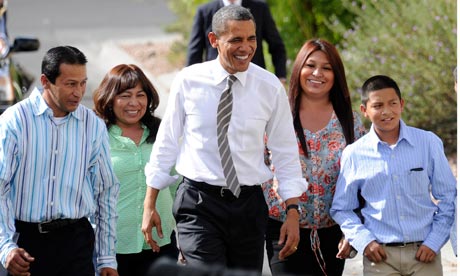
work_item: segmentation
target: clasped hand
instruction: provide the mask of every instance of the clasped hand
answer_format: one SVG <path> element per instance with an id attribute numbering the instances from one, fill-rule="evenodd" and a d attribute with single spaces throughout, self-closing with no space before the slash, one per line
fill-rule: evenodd
<path id="1" fill-rule="evenodd" d="M 364 252 L 364 256 L 368 258 L 371 262 L 378 263 L 382 261 L 386 260 L 387 256 L 383 246 L 375 241 L 373 241 L 367 245 Z M 419 261 L 424 263 L 428 263 L 432 262 L 435 258 L 436 254 L 433 250 L 428 247 L 424 245 L 420 245 L 416 253 L 415 258 Z"/>

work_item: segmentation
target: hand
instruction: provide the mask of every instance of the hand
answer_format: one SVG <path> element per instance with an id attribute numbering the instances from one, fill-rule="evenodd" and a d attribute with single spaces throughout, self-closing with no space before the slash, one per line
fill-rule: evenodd
<path id="1" fill-rule="evenodd" d="M 432 262 L 435 258 L 437 254 L 431 249 L 428 247 L 424 245 L 421 245 L 417 251 L 416 256 L 415 256 L 417 260 L 421 262 L 426 263 Z"/>
<path id="2" fill-rule="evenodd" d="M 280 230 L 279 245 L 286 243 L 282 249 L 279 253 L 279 259 L 282 260 L 289 256 L 297 251 L 297 246 L 300 240 L 299 227 L 299 215 L 296 210 L 291 209 L 288 213 L 286 220 L 283 224 Z M 287 235 L 287 240 L 285 239 Z"/>
<path id="3" fill-rule="evenodd" d="M 367 245 L 364 251 L 364 256 L 368 258 L 371 262 L 378 263 L 386 259 L 387 258 L 386 253 L 383 247 L 378 243 L 375 240 L 373 241 Z"/>
<path id="4" fill-rule="evenodd" d="M 14 276 L 30 276 L 31 274 L 29 271 L 30 267 L 30 263 L 34 261 L 34 258 L 27 252 L 22 248 L 14 248 L 8 255 L 6 261 L 6 267 L 5 267 L 10 274 Z"/>
<path id="5" fill-rule="evenodd" d="M 163 238 L 163 236 L 161 224 L 161 219 L 159 215 L 155 209 L 151 207 L 148 207 L 144 206 L 143 218 L 141 230 L 144 236 L 145 241 L 148 243 L 154 252 L 159 252 L 160 248 L 155 240 L 153 240 L 152 235 L 152 228 L 155 227 L 160 238 Z"/>
<path id="6" fill-rule="evenodd" d="M 338 245 L 338 250 L 339 250 L 336 256 L 336 258 L 342 259 L 351 258 L 350 254 L 352 250 L 352 247 L 347 240 L 346 240 L 343 236 Z"/>
<path id="7" fill-rule="evenodd" d="M 100 272 L 100 276 L 117 276 L 119 275 L 117 271 L 118 270 L 112 269 L 114 268 L 105 267 L 103 268 L 102 268 Z"/>

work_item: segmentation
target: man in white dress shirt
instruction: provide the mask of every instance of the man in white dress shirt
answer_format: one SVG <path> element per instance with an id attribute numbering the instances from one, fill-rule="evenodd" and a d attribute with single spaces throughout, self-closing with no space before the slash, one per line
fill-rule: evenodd
<path id="1" fill-rule="evenodd" d="M 306 180 L 302 178 L 291 114 L 284 87 L 276 76 L 250 62 L 257 46 L 254 18 L 246 8 L 232 5 L 220 9 L 213 17 L 212 30 L 208 36 L 210 42 L 219 52 L 217 59 L 184 68 L 177 76 L 172 85 L 167 110 L 160 127 L 150 160 L 145 169 L 148 187 L 144 205 L 144 215 L 142 230 L 153 250 L 160 250 L 151 236 L 151 229 L 155 226 L 161 238 L 161 221 L 154 205 L 159 191 L 174 182 L 169 173 L 174 164 L 178 173 L 184 176 L 184 181 L 178 188 L 173 210 L 177 224 L 179 246 L 187 264 L 199 266 L 214 264 L 240 269 L 262 271 L 264 251 L 264 236 L 268 215 L 268 210 L 260 184 L 273 176 L 264 162 L 264 133 L 268 135 L 268 146 L 271 150 L 279 184 L 279 193 L 289 206 L 288 217 L 281 230 L 280 245 L 282 249 L 279 258 L 284 258 L 295 252 L 299 239 L 299 214 L 297 208 L 298 198 L 307 188 Z M 227 188 L 218 148 L 216 111 L 229 74 L 237 77 L 232 87 L 233 105 L 228 131 L 228 141 L 241 192 L 237 197 Z"/>

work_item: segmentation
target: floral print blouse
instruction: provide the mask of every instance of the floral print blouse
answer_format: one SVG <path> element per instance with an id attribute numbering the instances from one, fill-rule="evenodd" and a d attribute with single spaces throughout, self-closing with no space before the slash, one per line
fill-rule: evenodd
<path id="1" fill-rule="evenodd" d="M 299 204 L 302 210 L 300 217 L 300 227 L 304 228 L 317 229 L 334 226 L 335 224 L 330 215 L 330 210 L 332 203 L 340 167 L 340 157 L 346 144 L 341 125 L 334 111 L 327 126 L 316 132 L 311 132 L 304 128 L 304 133 L 309 151 L 308 158 L 304 155 L 299 140 L 297 139 L 300 161 L 303 175 L 308 183 L 308 190 L 301 195 Z M 263 189 L 266 201 L 269 207 L 269 214 L 270 218 L 281 221 L 286 220 L 285 205 L 276 191 L 277 189 L 276 173 L 274 178 L 262 184 Z M 354 134 L 356 140 L 365 134 L 365 129 L 358 114 L 353 111 L 354 123 Z"/>

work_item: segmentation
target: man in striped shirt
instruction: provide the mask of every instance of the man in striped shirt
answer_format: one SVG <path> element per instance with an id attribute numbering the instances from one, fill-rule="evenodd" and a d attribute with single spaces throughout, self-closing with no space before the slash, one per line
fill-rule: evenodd
<path id="1" fill-rule="evenodd" d="M 354 248 L 364 255 L 363 261 L 364 275 L 442 275 L 440 249 L 447 242 L 454 216 L 454 202 L 456 198 L 456 182 L 445 155 L 442 142 L 434 133 L 408 126 L 400 119 L 404 104 L 399 88 L 394 80 L 386 76 L 380 75 L 369 78 L 363 85 L 361 112 L 373 122 L 369 133 L 345 148 L 342 155 L 340 173 L 331 211 L 332 218 L 340 225 L 343 232 Z M 359 191 L 366 204 L 361 210 L 363 222 L 353 210 L 359 206 L 358 195 Z"/>
<path id="2" fill-rule="evenodd" d="M 85 55 L 76 48 L 69 46 L 60 46 L 48 50 L 42 62 L 42 72 L 40 79 L 43 90 L 36 88 L 28 98 L 6 110 L 0 117 L 0 260 L 11 275 L 77 275 L 94 276 L 93 254 L 94 248 L 97 256 L 97 268 L 102 276 L 117 276 L 115 254 L 115 228 L 117 215 L 115 209 L 118 194 L 119 184 L 113 172 L 110 159 L 107 134 L 105 125 L 92 111 L 80 104 L 85 92 L 87 79 Z M 91 216 L 96 226 L 94 231 L 89 221 Z M 17 241 L 13 238 L 16 231 L 18 237 Z"/>

